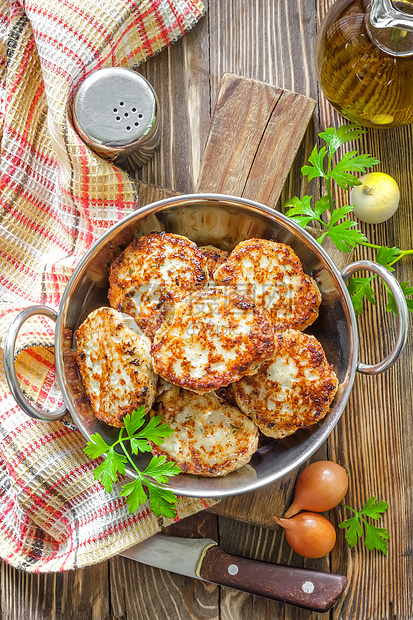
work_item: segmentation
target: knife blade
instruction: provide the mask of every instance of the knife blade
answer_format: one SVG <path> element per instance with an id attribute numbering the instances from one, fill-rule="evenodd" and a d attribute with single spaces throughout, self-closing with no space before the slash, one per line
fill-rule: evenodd
<path id="1" fill-rule="evenodd" d="M 341 595 L 347 584 L 347 577 L 336 574 L 269 563 L 229 554 L 222 550 L 214 540 L 208 538 L 194 539 L 157 534 L 124 551 L 121 555 L 147 565 L 258 595 L 320 613 L 328 611 Z"/>

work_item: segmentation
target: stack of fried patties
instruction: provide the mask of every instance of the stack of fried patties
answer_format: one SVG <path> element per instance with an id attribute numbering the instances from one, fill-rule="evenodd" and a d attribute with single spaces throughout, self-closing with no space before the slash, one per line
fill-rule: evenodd
<path id="1" fill-rule="evenodd" d="M 302 264 L 290 246 L 269 240 L 253 239 L 242 241 L 230 253 L 211 246 L 199 247 L 186 237 L 166 232 L 156 232 L 135 239 L 111 265 L 108 298 L 111 307 L 99 308 L 91 313 L 77 331 L 77 361 L 83 384 L 96 418 L 110 425 L 122 428 L 124 415 L 143 406 L 149 416 L 159 415 L 175 432 L 161 445 L 153 447 L 153 454 L 164 454 L 186 473 L 204 476 L 223 476 L 247 464 L 258 448 L 261 434 L 279 440 L 322 419 L 328 412 L 338 387 L 337 378 L 317 338 L 302 332 L 318 318 L 321 294 L 313 278 L 303 272 Z"/>

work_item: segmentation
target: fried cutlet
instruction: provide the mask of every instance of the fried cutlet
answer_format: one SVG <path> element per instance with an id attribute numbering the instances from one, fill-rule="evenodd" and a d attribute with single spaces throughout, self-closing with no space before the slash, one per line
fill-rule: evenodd
<path id="1" fill-rule="evenodd" d="M 168 460 L 173 460 L 181 469 L 183 473 L 210 477 L 223 476 L 247 464 L 257 449 L 259 432 L 255 424 L 237 408 L 222 403 L 213 392 L 201 395 L 166 383 L 154 404 L 151 415 L 160 415 L 163 422 L 172 427 L 175 433 L 160 445 L 152 445 L 153 455 L 167 455 Z"/>
<path id="2" fill-rule="evenodd" d="M 175 302 L 180 300 L 189 294 L 205 287 L 208 281 L 207 260 L 197 245 L 185 237 L 165 232 L 157 232 L 135 239 L 112 264 L 110 270 L 108 298 L 111 306 L 134 317 L 138 325 L 147 336 L 152 338 Z"/>
<path id="3" fill-rule="evenodd" d="M 321 294 L 314 280 L 304 272 L 301 262 L 290 246 L 268 240 L 258 239 L 252 239 L 239 243 L 231 253 L 226 262 L 215 271 L 214 278 L 215 284 L 234 287 L 240 294 L 251 297 L 259 307 L 265 308 L 276 330 L 280 331 L 290 328 L 303 330 L 314 322 L 318 316 L 318 312 L 321 301 Z"/>
<path id="4" fill-rule="evenodd" d="M 327 361 L 323 348 L 315 337 L 292 329 L 276 335 L 276 347 L 272 359 L 263 363 L 257 374 L 252 377 L 246 377 L 232 385 L 238 407 L 253 420 L 264 435 L 275 438 L 281 438 L 290 435 L 299 429 L 313 425 L 327 415 L 338 388 L 338 380 L 331 365 Z"/>
<path id="5" fill-rule="evenodd" d="M 96 417 L 111 426 L 124 427 L 123 419 L 125 415 L 142 406 L 148 411 L 151 407 L 156 394 L 157 377 L 153 371 L 150 353 L 150 341 L 136 325 L 131 317 L 123 315 L 114 309 L 103 307 L 94 311 L 89 315 L 76 332 L 77 346 L 76 359 L 84 388 Z"/>
<path id="6" fill-rule="evenodd" d="M 204 393 L 217 389 L 256 371 L 260 363 L 272 357 L 274 346 L 274 332 L 268 317 L 248 298 L 241 296 L 233 289 L 215 287 L 198 292 L 175 304 L 173 313 L 156 334 L 151 348 L 154 370 L 165 379 L 181 387 L 200 393 Z"/>
<path id="7" fill-rule="evenodd" d="M 217 268 L 224 264 L 229 256 L 229 252 L 225 250 L 222 250 L 212 245 L 206 245 L 199 248 L 201 250 L 207 261 L 207 265 L 208 273 L 211 279 Z"/>

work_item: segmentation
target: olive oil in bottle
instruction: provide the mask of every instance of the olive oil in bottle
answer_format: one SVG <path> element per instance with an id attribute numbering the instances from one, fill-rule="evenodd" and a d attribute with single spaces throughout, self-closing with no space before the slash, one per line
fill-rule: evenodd
<path id="1" fill-rule="evenodd" d="M 389 0 L 338 0 L 329 11 L 320 29 L 317 40 L 315 58 L 317 77 L 321 87 L 330 103 L 344 116 L 351 121 L 365 126 L 378 128 L 403 125 L 413 122 L 413 2 L 404 0 L 393 2 Z"/>

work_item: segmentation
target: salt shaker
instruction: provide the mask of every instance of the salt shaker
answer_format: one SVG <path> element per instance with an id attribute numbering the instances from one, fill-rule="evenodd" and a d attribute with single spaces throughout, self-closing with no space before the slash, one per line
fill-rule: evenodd
<path id="1" fill-rule="evenodd" d="M 72 107 L 73 121 L 76 131 L 84 142 L 102 157 L 131 172 L 149 161 L 160 143 L 160 120 L 158 100 L 154 89 L 146 79 L 134 70 L 120 67 L 111 67 L 97 70 L 90 74 L 79 86 L 74 94 Z"/>

